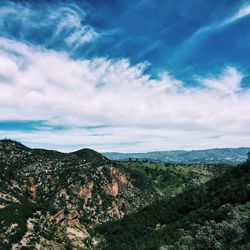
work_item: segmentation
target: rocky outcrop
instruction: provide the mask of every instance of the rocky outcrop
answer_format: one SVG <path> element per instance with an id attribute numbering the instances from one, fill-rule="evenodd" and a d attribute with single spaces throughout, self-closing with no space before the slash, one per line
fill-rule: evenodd
<path id="1" fill-rule="evenodd" d="M 30 189 L 30 193 L 33 199 L 35 199 L 37 194 L 36 186 L 34 182 L 34 179 L 31 175 L 29 178 Z"/>
<path id="2" fill-rule="evenodd" d="M 119 170 L 119 169 L 112 167 L 110 170 L 111 176 L 118 181 L 125 185 L 129 182 L 128 181 L 126 175 Z"/>
<path id="3" fill-rule="evenodd" d="M 62 223 L 65 219 L 65 215 L 63 210 L 61 210 L 52 217 L 51 218 L 50 220 L 53 221 L 55 221 L 56 224 Z"/>
<path id="4" fill-rule="evenodd" d="M 80 186 L 79 195 L 80 198 L 84 199 L 88 199 L 92 197 L 92 193 L 94 185 L 94 184 L 95 183 L 91 182 L 90 183 L 84 186 Z"/>
<path id="5" fill-rule="evenodd" d="M 0 193 L 0 209 L 5 212 L 0 221 L 0 249 L 10 249 L 13 243 L 13 249 L 21 249 L 21 247 L 29 247 L 33 249 L 64 249 L 68 245 L 76 249 L 86 249 L 91 244 L 97 244 L 97 240 L 91 240 L 91 233 L 96 225 L 120 218 L 127 214 L 135 211 L 140 207 L 147 205 L 152 200 L 155 193 L 151 187 L 141 190 L 141 183 L 137 184 L 137 180 L 132 178 L 130 172 L 124 170 L 100 154 L 92 150 L 85 149 L 73 153 L 67 154 L 46 150 L 33 150 L 14 142 L 0 141 L 0 182 L 2 189 Z M 10 239 L 17 237 L 14 243 Z"/>
<path id="6" fill-rule="evenodd" d="M 0 193 L 0 199 L 2 199 L 6 201 L 15 202 L 19 202 L 19 200 L 15 197 L 9 194 L 8 194 L 1 192 Z"/>
<path id="7" fill-rule="evenodd" d="M 114 197 L 118 195 L 119 191 L 119 186 L 117 181 L 113 180 L 114 181 L 110 184 L 106 184 L 104 187 L 105 192 L 110 195 Z"/>

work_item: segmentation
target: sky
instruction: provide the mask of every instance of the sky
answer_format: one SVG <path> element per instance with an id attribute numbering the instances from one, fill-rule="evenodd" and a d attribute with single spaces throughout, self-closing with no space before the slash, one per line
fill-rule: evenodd
<path id="1" fill-rule="evenodd" d="M 162 150 L 183 150 L 250 146 L 250 1 L 246 0 L 156 0 L 109 0 L 35 1 L 29 0 L 11 1 L 1 0 L 0 5 L 0 138 L 9 138 L 17 140 L 31 147 L 40 147 L 68 152 L 87 147 L 103 152 L 111 151 L 122 152 L 144 152 Z"/>

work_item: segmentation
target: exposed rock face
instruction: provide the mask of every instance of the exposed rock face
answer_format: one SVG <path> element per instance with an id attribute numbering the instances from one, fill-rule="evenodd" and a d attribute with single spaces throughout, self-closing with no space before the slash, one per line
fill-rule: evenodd
<path id="1" fill-rule="evenodd" d="M 110 184 L 106 184 L 104 187 L 105 192 L 110 195 L 114 197 L 116 197 L 118 195 L 119 189 L 118 182 L 116 181 L 114 181 Z"/>
<path id="2" fill-rule="evenodd" d="M 110 171 L 112 176 L 114 176 L 112 177 L 119 181 L 123 184 L 126 185 L 128 182 L 126 175 L 119 170 L 120 169 L 114 168 L 112 167 Z"/>
<path id="3" fill-rule="evenodd" d="M 34 180 L 32 176 L 29 177 L 30 187 L 30 192 L 33 199 L 37 198 L 36 197 L 36 186 L 34 182 Z"/>
<path id="4" fill-rule="evenodd" d="M 54 151 L 42 150 L 33 150 L 13 141 L 5 140 L 0 142 L 0 216 L 0 249 L 20 249 L 24 247 L 35 249 L 65 249 L 67 245 L 74 249 L 87 249 L 91 243 L 98 245 L 97 239 L 91 239 L 90 231 L 97 225 L 118 218 L 148 204 L 157 196 L 152 186 L 141 188 L 141 183 L 135 179 L 129 171 L 122 168 L 95 151 L 87 149 L 81 150 L 74 153 L 66 154 Z"/>
<path id="5" fill-rule="evenodd" d="M 79 192 L 79 197 L 84 199 L 88 199 L 92 197 L 92 195 L 94 184 L 95 183 L 91 182 L 90 183 L 84 186 L 81 186 Z"/>
<path id="6" fill-rule="evenodd" d="M 51 219 L 52 222 L 54 220 L 56 224 L 58 224 L 64 221 L 65 219 L 65 215 L 63 210 L 60 210 L 59 212 L 54 215 Z"/>
<path id="7" fill-rule="evenodd" d="M 78 247 L 84 248 L 87 247 L 83 244 L 84 240 L 88 237 L 88 235 L 86 231 L 85 232 L 81 229 L 76 227 L 66 227 L 66 232 L 67 238 L 71 241 L 73 246 Z"/>
<path id="8" fill-rule="evenodd" d="M 0 192 L 0 199 L 7 201 L 14 202 L 19 202 L 19 200 L 15 197 L 9 194 L 4 193 Z"/>

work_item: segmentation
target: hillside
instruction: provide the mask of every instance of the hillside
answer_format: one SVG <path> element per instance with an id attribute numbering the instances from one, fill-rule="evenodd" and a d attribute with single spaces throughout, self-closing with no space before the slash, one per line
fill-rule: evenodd
<path id="1" fill-rule="evenodd" d="M 161 193 L 163 197 L 173 197 L 181 193 L 185 190 L 191 187 L 198 187 L 212 179 L 221 175 L 227 171 L 233 166 L 222 164 L 192 164 L 158 163 L 147 161 L 120 161 L 120 165 L 127 169 L 134 170 L 135 173 L 142 174 L 144 178 L 151 182 L 159 191 L 160 195 Z"/>
<path id="2" fill-rule="evenodd" d="M 245 161 L 247 153 L 250 152 L 250 147 L 244 147 L 240 148 L 228 148 L 200 150 L 184 151 L 186 150 L 164 151 L 159 151 L 144 153 L 127 153 L 107 152 L 103 153 L 107 158 L 114 160 L 127 160 L 131 159 L 148 160 L 159 162 L 178 163 L 192 164 L 201 163 L 208 163 L 215 164 L 222 163 L 236 165 Z"/>
<path id="3" fill-rule="evenodd" d="M 72 249 L 76 250 L 85 249 L 128 249 L 175 249 L 179 250 L 188 249 L 192 250 L 209 249 L 249 249 L 250 236 L 250 161 L 235 167 L 223 164 L 189 164 L 157 163 L 149 161 L 126 161 L 116 162 L 91 149 L 83 149 L 70 153 L 63 153 L 51 150 L 39 149 L 31 149 L 17 142 L 9 140 L 1 140 L 0 145 L 0 250 L 17 249 L 63 250 Z"/>
<path id="4" fill-rule="evenodd" d="M 90 235 L 94 226 L 112 220 L 118 219 L 151 203 L 158 195 L 151 183 L 142 178 L 134 177 L 132 172 L 119 166 L 102 155 L 90 149 L 85 149 L 68 154 L 40 149 L 30 149 L 17 142 L 3 139 L 0 143 L 0 249 L 10 249 L 11 245 L 15 249 L 59 249 L 85 249 L 89 246 L 97 243 Z"/>
<path id="5" fill-rule="evenodd" d="M 220 176 L 209 181 L 208 183 L 188 189 L 174 198 L 164 199 L 146 207 L 133 214 L 126 216 L 121 220 L 99 226 L 97 230 L 105 239 L 106 244 L 104 248 L 105 249 L 124 249 L 156 249 L 167 250 L 171 249 L 176 250 L 190 249 L 199 250 L 216 249 L 220 250 L 235 249 L 250 249 L 250 160 L 240 166 L 231 169 Z"/>

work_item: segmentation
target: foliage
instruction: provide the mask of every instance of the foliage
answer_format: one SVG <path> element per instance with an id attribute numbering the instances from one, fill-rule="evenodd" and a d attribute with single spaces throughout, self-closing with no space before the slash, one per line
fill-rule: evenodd
<path id="1" fill-rule="evenodd" d="M 119 163 L 124 167 L 130 170 L 134 170 L 134 175 L 137 175 L 135 179 L 141 178 L 141 183 L 144 183 L 146 178 L 153 183 L 158 189 L 165 197 L 171 197 L 175 196 L 180 193 L 184 190 L 193 186 L 197 186 L 208 181 L 213 178 L 219 176 L 232 167 L 228 165 L 218 164 L 185 164 L 157 163 L 149 161 L 128 161 Z"/>
<path id="2" fill-rule="evenodd" d="M 116 249 L 121 246 L 119 249 L 156 249 L 162 247 L 162 249 L 236 249 L 236 246 L 246 246 L 250 241 L 249 237 L 250 227 L 250 191 L 247 187 L 250 182 L 250 161 L 236 168 L 231 169 L 223 175 L 212 180 L 198 187 L 192 187 L 174 198 L 161 200 L 143 209 L 136 213 L 125 216 L 122 220 L 102 225 L 96 228 L 97 232 L 105 236 L 107 244 L 103 249 Z"/>

